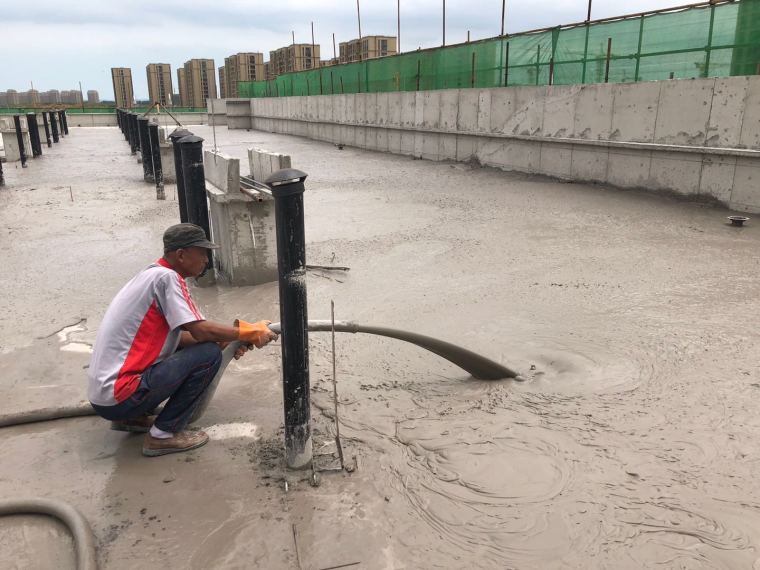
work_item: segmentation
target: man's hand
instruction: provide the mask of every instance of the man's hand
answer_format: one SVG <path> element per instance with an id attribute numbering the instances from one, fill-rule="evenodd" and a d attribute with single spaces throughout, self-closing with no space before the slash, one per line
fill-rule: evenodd
<path id="1" fill-rule="evenodd" d="M 235 320 L 235 326 L 239 329 L 238 340 L 252 344 L 258 348 L 262 348 L 279 337 L 267 327 L 272 322 L 266 320 L 250 323 L 240 320 Z"/>
<path id="2" fill-rule="evenodd" d="M 235 360 L 239 360 L 245 353 L 253 348 L 253 345 L 249 344 L 241 344 L 236 351 L 234 356 Z"/>
<path id="3" fill-rule="evenodd" d="M 237 348 L 234 356 L 235 360 L 239 360 L 246 352 L 253 349 L 253 345 L 249 344 L 242 344 Z M 221 350 L 225 349 L 229 346 L 230 342 L 219 342 L 217 343 Z"/>

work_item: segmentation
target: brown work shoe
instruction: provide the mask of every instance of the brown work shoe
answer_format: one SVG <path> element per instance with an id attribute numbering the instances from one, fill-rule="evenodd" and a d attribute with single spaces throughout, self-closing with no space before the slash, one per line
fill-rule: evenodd
<path id="1" fill-rule="evenodd" d="M 209 436 L 204 431 L 183 431 L 175 434 L 172 438 L 161 439 L 152 437 L 149 433 L 145 436 L 142 450 L 142 454 L 149 457 L 158 456 L 173 453 L 182 452 L 198 448 L 206 444 L 209 440 Z"/>
<path id="2" fill-rule="evenodd" d="M 157 416 L 155 415 L 145 415 L 147 416 L 142 416 L 128 420 L 118 421 L 111 422 L 111 430 L 120 431 L 142 433 L 147 433 L 153 424 Z"/>

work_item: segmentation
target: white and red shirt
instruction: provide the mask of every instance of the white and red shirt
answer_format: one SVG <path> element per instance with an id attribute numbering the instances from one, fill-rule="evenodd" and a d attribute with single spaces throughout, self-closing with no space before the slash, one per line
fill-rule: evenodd
<path id="1" fill-rule="evenodd" d="M 139 385 L 142 372 L 174 353 L 178 346 L 182 325 L 205 319 L 191 298 L 185 280 L 162 258 L 139 273 L 121 289 L 108 307 L 98 331 L 88 372 L 88 397 L 91 403 L 102 406 L 112 406 L 124 401 L 134 393 Z"/>

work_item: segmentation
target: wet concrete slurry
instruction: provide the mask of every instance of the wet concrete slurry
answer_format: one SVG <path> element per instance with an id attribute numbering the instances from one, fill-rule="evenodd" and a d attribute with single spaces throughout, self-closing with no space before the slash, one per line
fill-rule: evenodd
<path id="1" fill-rule="evenodd" d="M 308 263 L 351 266 L 350 273 L 309 273 L 309 318 L 326 318 L 334 298 L 337 318 L 405 328 L 460 343 L 529 374 L 526 384 L 474 381 L 444 360 L 394 340 L 344 335 L 337 338 L 343 444 L 360 465 L 352 475 L 325 475 L 316 490 L 293 474 L 285 494 L 279 445 L 281 417 L 278 346 L 233 364 L 200 426 L 211 427 L 215 440 L 197 452 L 157 459 L 139 457 L 140 438 L 110 431 L 95 417 L 4 430 L 0 496 L 39 494 L 71 501 L 93 521 L 102 563 L 109 569 L 149 564 L 175 568 L 321 568 L 360 561 L 360 568 L 530 568 L 753 567 L 760 555 L 759 421 L 755 403 L 760 391 L 760 339 L 753 316 L 758 313 L 760 224 L 738 229 L 725 225 L 725 210 L 646 195 L 445 163 L 417 161 L 278 135 L 221 129 L 216 130 L 220 150 L 243 159 L 248 145 L 291 154 L 294 166 L 308 172 L 306 203 Z M 0 411 L 78 401 L 83 396 L 86 353 L 62 350 L 58 330 L 78 323 L 62 340 L 90 344 L 109 299 L 138 269 L 159 256 L 161 230 L 177 218 L 173 186 L 167 186 L 167 203 L 158 203 L 117 129 L 72 129 L 72 135 L 25 170 L 6 168 L 9 188 L 0 191 L 0 214 L 6 265 L 2 277 L 0 337 Z M 63 528 L 31 518 L 0 519 L 0 563 L 12 559 L 29 567 L 37 555 L 62 560 L 69 555 Z M 277 317 L 276 284 L 251 288 L 194 290 L 205 314 L 219 320 Z M 331 402 L 329 334 L 311 338 L 313 398 L 319 453 L 329 453 Z M 212 143 L 208 126 L 192 129 Z"/>

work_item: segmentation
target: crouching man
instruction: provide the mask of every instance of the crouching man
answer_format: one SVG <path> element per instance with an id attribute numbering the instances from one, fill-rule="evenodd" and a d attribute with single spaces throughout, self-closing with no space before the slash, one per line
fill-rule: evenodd
<path id="1" fill-rule="evenodd" d="M 140 272 L 120 290 L 109 306 L 98 331 L 88 374 L 88 397 L 92 406 L 100 416 L 112 422 L 112 429 L 146 433 L 142 450 L 143 455 L 155 456 L 195 449 L 207 443 L 209 438 L 205 432 L 186 430 L 194 411 L 204 400 L 208 387 L 221 365 L 223 346 L 232 341 L 243 341 L 235 356 L 239 359 L 250 346 L 261 348 L 277 337 L 267 326 L 271 321 L 252 323 L 236 320 L 233 327 L 206 320 L 190 296 L 185 278 L 199 276 L 208 264 L 208 250 L 219 247 L 206 239 L 205 231 L 197 225 L 184 223 L 169 227 L 163 235 L 164 256 Z M 156 416 L 150 414 L 164 400 L 163 410 Z"/>

